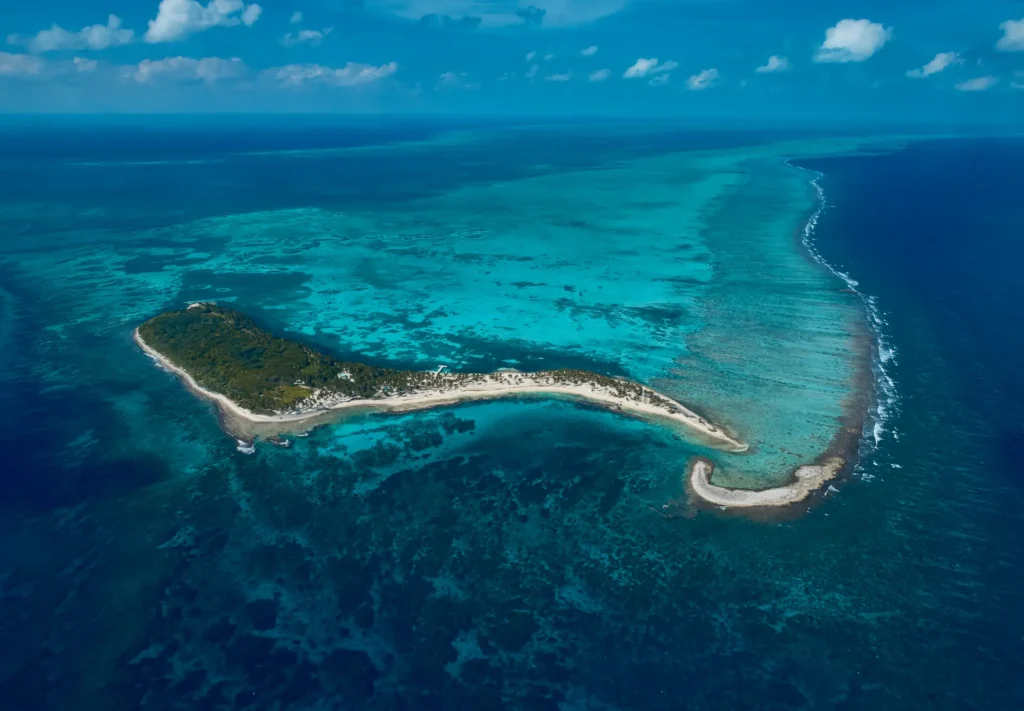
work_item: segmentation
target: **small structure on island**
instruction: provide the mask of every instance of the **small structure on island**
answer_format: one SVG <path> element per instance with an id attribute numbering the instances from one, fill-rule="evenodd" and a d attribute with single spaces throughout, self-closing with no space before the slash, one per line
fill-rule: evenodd
<path id="1" fill-rule="evenodd" d="M 442 371 L 449 367 L 446 365 L 442 364 L 437 366 L 437 369 L 434 374 L 439 376 L 442 372 Z"/>

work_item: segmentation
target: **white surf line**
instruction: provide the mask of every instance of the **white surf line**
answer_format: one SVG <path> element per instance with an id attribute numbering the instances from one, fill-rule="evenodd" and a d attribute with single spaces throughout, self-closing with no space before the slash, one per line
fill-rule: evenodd
<path id="1" fill-rule="evenodd" d="M 861 299 L 866 313 L 868 328 L 874 338 L 876 351 L 873 355 L 876 394 L 870 440 L 865 432 L 862 441 L 869 445 L 871 451 L 878 448 L 886 431 L 886 425 L 899 410 L 899 396 L 894 379 L 890 373 L 890 366 L 896 363 L 896 349 L 891 343 L 885 330 L 886 322 L 877 304 L 876 298 L 861 291 L 858 283 L 852 276 L 829 263 L 818 250 L 815 242 L 817 226 L 821 217 L 829 206 L 821 182 L 826 176 L 821 172 L 795 165 L 791 159 L 785 161 L 788 166 L 812 174 L 811 184 L 816 192 L 818 207 L 804 226 L 802 242 L 812 258 L 845 283 L 847 287 Z M 892 437 L 899 438 L 895 430 Z"/>

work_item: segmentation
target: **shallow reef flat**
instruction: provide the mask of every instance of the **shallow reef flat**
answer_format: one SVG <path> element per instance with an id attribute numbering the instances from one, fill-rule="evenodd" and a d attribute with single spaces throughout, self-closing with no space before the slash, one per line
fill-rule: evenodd
<path id="1" fill-rule="evenodd" d="M 676 151 L 661 137 L 608 156 L 564 131 L 546 138 L 470 136 L 448 141 L 292 155 L 221 156 L 205 164 L 60 166 L 63 191 L 46 184 L 28 201 L 32 166 L 24 166 L 0 199 L 0 228 L 9 239 L 0 261 L 0 341 L 18 347 L 0 350 L 0 417 L 9 440 L 4 496 L 9 516 L 0 552 L 5 647 L 0 652 L 0 682 L 25 708 L 109 708 L 231 705 L 233 699 L 340 699 L 354 707 L 389 706 L 413 694 L 425 704 L 523 706 L 678 708 L 679 700 L 652 691 L 682 682 L 699 689 L 707 669 L 734 669 L 741 653 L 765 660 L 764 669 L 729 688 L 778 689 L 777 670 L 798 661 L 827 692 L 807 694 L 822 707 L 845 691 L 845 677 L 819 672 L 817 648 L 798 658 L 780 634 L 816 640 L 827 629 L 872 649 L 884 628 L 856 617 L 879 609 L 874 588 L 860 598 L 843 585 L 858 538 L 833 529 L 847 497 L 788 526 L 758 526 L 720 515 L 665 520 L 651 510 L 693 515 L 685 481 L 695 457 L 714 461 L 713 486 L 773 487 L 829 449 L 855 384 L 850 345 L 857 337 L 854 296 L 806 256 L 796 233 L 817 202 L 807 174 L 784 166 L 784 157 L 849 151 L 857 141 Z M 139 322 L 196 301 L 218 301 L 244 311 L 273 333 L 307 342 L 341 359 L 409 370 L 476 372 L 572 368 L 645 383 L 751 443 L 749 454 L 720 452 L 692 434 L 573 402 L 527 399 L 464 403 L 413 413 L 354 412 L 278 447 L 239 453 L 204 403 L 155 369 L 131 339 Z M 704 687 L 694 706 L 721 707 L 722 687 Z M 849 507 L 854 533 L 871 507 Z M 630 650 L 608 664 L 608 648 Z M 861 564 L 878 560 L 867 546 Z"/>
<path id="2" fill-rule="evenodd" d="M 430 370 L 439 363 L 466 370 L 580 368 L 644 382 L 691 406 L 751 443 L 748 454 L 722 457 L 696 441 L 680 442 L 679 470 L 665 475 L 682 480 L 689 455 L 716 457 L 715 483 L 756 488 L 777 484 L 830 448 L 844 428 L 862 355 L 859 304 L 838 279 L 810 260 L 796 235 L 817 204 L 807 173 L 784 165 L 786 156 L 855 150 L 861 141 L 843 140 L 673 153 L 589 168 L 494 182 L 461 184 L 423 196 L 343 197 L 312 208 L 271 210 L 202 218 L 113 237 L 100 231 L 82 235 L 54 253 L 27 252 L 18 267 L 36 278 L 68 285 L 52 298 L 68 300 L 68 320 L 85 329 L 127 329 L 168 306 L 203 300 L 239 304 L 282 331 L 301 335 L 343 357 L 357 355 L 381 364 Z M 406 147 L 360 149 L 360 156 L 398 162 Z M 416 152 L 445 152 L 447 146 L 424 144 Z M 342 150 L 331 157 L 343 164 L 347 154 Z"/>
<path id="3" fill-rule="evenodd" d="M 858 438 L 857 410 L 866 409 L 868 336 L 859 299 L 809 255 L 799 241 L 803 224 L 818 206 L 808 173 L 785 165 L 786 156 L 852 150 L 854 141 L 662 155 L 612 167 L 466 187 L 420 199 L 340 210 L 306 210 L 242 215 L 194 224 L 198 239 L 224 239 L 234 246 L 203 274 L 190 273 L 180 292 L 187 298 L 254 297 L 286 327 L 347 353 L 366 354 L 383 362 L 486 370 L 504 367 L 539 370 L 553 364 L 590 368 L 649 382 L 746 436 L 752 448 L 745 456 L 719 458 L 715 479 L 724 485 L 758 488 L 785 482 L 796 469 L 839 447 L 849 454 L 848 440 Z"/>
<path id="4" fill-rule="evenodd" d="M 227 154 L 200 128 L 169 148 L 147 139 L 160 162 L 127 164 L 91 139 L 70 147 L 62 125 L 0 164 L 0 438 L 4 455 L 0 507 L 0 695 L 5 709 L 264 708 L 687 709 L 866 709 L 940 707 L 1023 708 L 1019 661 L 1024 550 L 1007 533 L 1022 529 L 1020 378 L 1010 354 L 1022 350 L 1017 266 L 1021 146 L 987 140 L 918 144 L 890 155 L 795 162 L 824 170 L 820 247 L 876 297 L 900 398 L 879 446 L 870 437 L 851 485 L 785 509 L 706 512 L 686 490 L 689 463 L 712 461 L 711 487 L 785 485 L 791 468 L 841 455 L 843 432 L 856 429 L 862 335 L 855 293 L 808 259 L 799 232 L 817 202 L 808 173 L 785 167 L 784 158 L 854 152 L 875 138 L 781 144 L 723 131 L 646 137 L 611 129 L 526 129 L 287 155 L 258 139 L 246 155 Z M 132 340 L 132 329 L 153 315 L 214 299 L 246 312 L 269 330 L 349 360 L 422 371 L 575 368 L 650 384 L 752 442 L 748 454 L 718 452 L 684 432 L 579 403 L 547 399 L 493 400 L 404 413 L 353 413 L 278 446 L 240 453 L 205 403 L 155 367 Z M 105 145 L 135 145 L 120 125 Z M 295 136 L 292 116 L 273 130 Z"/>

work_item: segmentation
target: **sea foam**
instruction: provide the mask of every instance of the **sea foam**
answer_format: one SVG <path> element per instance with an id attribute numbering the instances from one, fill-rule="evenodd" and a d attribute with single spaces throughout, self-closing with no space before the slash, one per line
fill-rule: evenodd
<path id="1" fill-rule="evenodd" d="M 871 451 L 877 450 L 887 431 L 887 424 L 898 411 L 899 397 L 895 381 L 890 371 L 896 363 L 897 352 L 887 333 L 887 323 L 875 297 L 864 293 L 858 288 L 860 284 L 847 273 L 832 265 L 820 254 L 815 242 L 816 229 L 822 215 L 829 206 L 821 182 L 823 173 L 787 163 L 793 167 L 813 173 L 812 185 L 816 191 L 818 206 L 805 225 L 802 242 L 813 258 L 843 281 L 849 289 L 858 295 L 864 305 L 868 323 L 873 335 L 876 347 L 872 363 L 872 368 L 876 382 L 876 401 L 870 415 L 870 421 L 865 424 L 862 442 Z M 892 431 L 893 438 L 898 438 L 897 432 Z"/>

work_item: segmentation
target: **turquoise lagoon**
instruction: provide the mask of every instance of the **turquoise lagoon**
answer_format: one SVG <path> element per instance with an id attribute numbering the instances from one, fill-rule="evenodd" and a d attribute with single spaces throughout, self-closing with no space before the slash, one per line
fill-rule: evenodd
<path id="1" fill-rule="evenodd" d="M 56 206 L 57 215 L 35 216 L 21 240 L 32 245 L 9 268 L 30 283 L 45 284 L 63 322 L 49 325 L 55 334 L 81 330 L 97 338 L 121 336 L 154 313 L 197 300 L 224 300 L 272 324 L 357 359 L 429 369 L 442 362 L 456 369 L 585 367 L 650 383 L 692 405 L 752 444 L 750 454 L 727 456 L 704 451 L 696 442 L 679 442 L 677 463 L 664 475 L 681 482 L 689 455 L 712 454 L 718 464 L 717 483 L 760 489 L 786 480 L 794 468 L 818 458 L 835 437 L 867 355 L 863 303 L 843 282 L 811 259 L 799 240 L 805 222 L 819 206 L 807 172 L 787 166 L 784 157 L 851 150 L 857 142 L 784 143 L 601 161 L 575 171 L 537 163 L 519 168 L 532 175 L 511 180 L 463 179 L 459 162 L 493 154 L 505 133 L 477 132 L 444 136 L 434 142 L 233 156 L 171 163 L 181 181 L 202 181 L 211 161 L 232 163 L 236 171 L 285 169 L 313 176 L 308 207 L 259 210 L 175 220 L 169 214 L 116 216 L 113 228 L 103 228 L 105 208 Z M 420 192 L 400 185 L 394 194 L 364 195 L 355 178 L 346 195 L 317 199 L 318 185 L 342 174 L 352 154 L 360 165 L 393 166 L 396 173 L 409 163 L 422 169 Z M 140 164 L 79 163 L 70 168 L 82 181 L 108 181 L 107 172 L 144 179 L 167 164 Z M 149 217 L 159 226 L 126 229 L 120 220 L 144 221 Z M 121 344 L 122 356 L 137 368 L 146 364 Z M 426 167 L 454 174 L 448 187 Z M 68 222 L 97 225 L 68 234 Z M 25 216 L 11 210 L 8 224 Z"/>
<path id="2" fill-rule="evenodd" d="M 18 129 L 7 147 L 0 225 L 7 247 L 0 259 L 0 427 L 7 433 L 0 557 L 4 645 L 0 652 L 0 684 L 15 708 L 329 708 L 616 708 L 743 707 L 869 707 L 893 680 L 861 654 L 885 636 L 886 612 L 874 589 L 849 588 L 842 549 L 856 545 L 858 514 L 845 489 L 796 521 L 770 525 L 705 512 L 670 521 L 650 511 L 685 495 L 686 463 L 695 454 L 714 458 L 718 483 L 757 488 L 775 485 L 826 450 L 846 426 L 870 456 L 887 426 L 871 394 L 883 363 L 875 357 L 865 301 L 803 245 L 805 224 L 822 206 L 810 172 L 788 165 L 789 158 L 862 154 L 896 145 L 873 138 L 817 138 L 629 127 L 395 128 L 385 136 L 324 125 L 302 132 L 280 127 L 168 127 L 163 149 L 145 141 L 154 128 L 88 126 L 54 148 L 44 129 Z M 359 416 L 322 427 L 287 451 L 263 446 L 247 457 L 219 430 L 212 410 L 149 362 L 131 343 L 132 327 L 159 311 L 213 298 L 230 302 L 279 332 L 299 335 L 343 355 L 406 367 L 467 369 L 580 367 L 643 380 L 694 406 L 753 445 L 746 455 L 720 454 L 677 432 L 560 400 L 502 401 L 401 416 Z M 873 481 L 849 487 L 865 506 Z M 857 654 L 834 651 L 828 640 L 844 639 Z M 900 664 L 912 653 L 893 643 Z"/>

